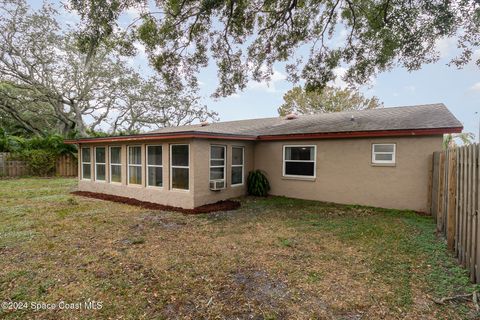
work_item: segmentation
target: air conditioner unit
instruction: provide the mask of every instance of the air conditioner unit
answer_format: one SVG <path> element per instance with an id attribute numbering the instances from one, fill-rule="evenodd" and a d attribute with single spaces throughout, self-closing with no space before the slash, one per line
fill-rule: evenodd
<path id="1" fill-rule="evenodd" d="M 225 189 L 225 180 L 210 180 L 210 190 L 217 191 L 222 190 L 220 189 Z"/>

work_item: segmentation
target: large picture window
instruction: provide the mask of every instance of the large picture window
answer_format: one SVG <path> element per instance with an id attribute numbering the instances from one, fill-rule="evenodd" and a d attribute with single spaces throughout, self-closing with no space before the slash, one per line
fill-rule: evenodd
<path id="1" fill-rule="evenodd" d="M 212 145 L 210 149 L 210 180 L 225 180 L 225 166 L 226 146 L 220 146 Z"/>
<path id="2" fill-rule="evenodd" d="M 170 176 L 172 189 L 178 189 L 189 190 L 189 145 L 185 144 L 176 144 L 171 146 L 171 156 L 170 154 L 171 162 L 171 171 Z"/>
<path id="3" fill-rule="evenodd" d="M 162 146 L 147 146 L 147 180 L 148 186 L 161 187 L 163 186 L 163 174 L 162 169 L 163 171 L 162 160 Z"/>
<path id="4" fill-rule="evenodd" d="M 142 167 L 141 150 L 141 146 L 128 146 L 128 184 L 141 185 L 142 183 Z"/>
<path id="5" fill-rule="evenodd" d="M 301 177 L 315 177 L 316 159 L 316 146 L 306 146 L 300 145 L 298 146 L 284 146 L 284 157 L 283 174 L 284 176 Z"/>
<path id="6" fill-rule="evenodd" d="M 89 180 L 91 179 L 91 149 L 88 147 L 84 147 L 82 148 L 81 149 L 81 158 L 82 162 L 81 171 L 81 175 L 82 179 Z"/>
<path id="7" fill-rule="evenodd" d="M 112 146 L 114 147 L 110 147 L 110 182 L 114 182 L 119 183 L 121 182 L 121 147 L 117 146 Z"/>
<path id="8" fill-rule="evenodd" d="M 372 163 L 377 164 L 395 164 L 395 160 L 396 146 L 395 144 L 373 144 L 372 147 Z"/>
<path id="9" fill-rule="evenodd" d="M 245 182 L 243 181 L 244 177 L 244 147 L 232 147 L 232 161 L 231 184 L 234 185 L 241 185 Z"/>
<path id="10" fill-rule="evenodd" d="M 104 147 L 95 147 L 95 180 L 98 181 L 105 181 L 106 177 L 106 148 Z"/>

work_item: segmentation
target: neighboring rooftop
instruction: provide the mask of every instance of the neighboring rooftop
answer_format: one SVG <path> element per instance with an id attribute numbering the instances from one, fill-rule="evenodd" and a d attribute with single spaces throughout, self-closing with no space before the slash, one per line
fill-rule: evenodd
<path id="1" fill-rule="evenodd" d="M 243 136 L 253 139 L 269 136 L 270 137 L 291 135 L 356 133 L 361 132 L 367 134 L 371 132 L 398 131 L 404 131 L 412 130 L 429 132 L 436 128 L 435 134 L 457 132 L 461 132 L 463 126 L 447 108 L 443 103 L 421 105 L 383 108 L 357 111 L 352 111 L 306 115 L 302 115 L 290 120 L 285 117 L 277 117 L 220 122 L 163 128 L 145 133 L 138 136 L 149 136 L 180 135 L 200 136 L 204 135 Z M 79 140 L 91 140 L 88 138 Z"/>

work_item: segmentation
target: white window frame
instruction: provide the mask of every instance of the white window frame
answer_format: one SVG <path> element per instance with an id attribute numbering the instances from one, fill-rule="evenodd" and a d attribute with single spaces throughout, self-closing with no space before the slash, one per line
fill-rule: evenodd
<path id="1" fill-rule="evenodd" d="M 106 167 L 107 155 L 107 149 L 109 149 L 105 146 L 98 146 L 94 147 L 94 173 L 95 181 L 103 183 L 107 181 L 107 179 L 106 175 L 104 180 L 99 180 L 97 177 L 97 165 L 103 165 L 105 168 L 105 176 L 107 173 Z M 96 152 L 98 148 L 104 148 L 105 152 L 105 162 L 101 163 L 97 162 L 97 156 Z"/>
<path id="2" fill-rule="evenodd" d="M 224 181 L 226 186 L 226 171 L 227 151 L 227 147 L 224 145 L 220 145 L 212 144 L 214 145 L 210 145 L 209 162 L 209 181 Z M 212 159 L 211 156 L 212 147 L 218 147 L 223 148 L 224 152 L 224 159 L 216 159 L 218 158 Z M 223 172 L 224 178 L 222 179 L 210 179 L 211 169 L 214 168 L 221 168 L 223 167 Z M 216 165 L 212 166 L 211 163 L 212 160 L 223 160 L 223 166 L 218 165 Z"/>
<path id="3" fill-rule="evenodd" d="M 87 180 L 91 181 L 92 179 L 92 175 L 91 168 L 92 160 L 91 147 L 81 147 L 81 179 L 83 180 Z M 88 164 L 90 167 L 90 178 L 84 178 L 83 166 L 84 164 Z M 85 149 L 89 149 L 90 155 L 90 161 L 88 162 L 84 162 L 83 159 L 83 150 Z"/>
<path id="4" fill-rule="evenodd" d="M 184 144 L 170 144 L 169 153 L 170 159 L 169 157 L 170 168 L 169 181 L 171 190 L 179 191 L 183 191 L 187 192 L 190 191 L 190 185 L 191 181 L 190 174 L 190 161 L 191 159 L 190 144 L 182 143 Z M 184 168 L 188 169 L 188 189 L 183 189 L 173 188 L 173 184 L 172 182 L 173 176 L 172 174 L 173 168 Z M 188 166 L 175 166 L 171 163 L 173 163 L 173 159 L 172 154 L 173 146 L 181 146 L 184 145 L 188 146 Z"/>
<path id="5" fill-rule="evenodd" d="M 317 146 L 315 145 L 283 145 L 283 164 L 282 173 L 283 177 L 295 178 L 304 179 L 312 179 L 316 178 L 316 166 Z M 314 163 L 313 172 L 313 176 L 301 175 L 290 175 L 286 174 L 285 169 L 286 171 L 286 161 L 291 162 L 312 162 Z M 286 148 L 310 148 L 313 147 L 314 159 L 312 160 L 286 160 Z"/>
<path id="6" fill-rule="evenodd" d="M 163 188 L 164 184 L 163 165 L 163 145 L 146 145 L 145 152 L 146 172 L 145 171 L 146 179 L 146 183 L 147 187 L 152 188 Z M 162 165 L 149 165 L 148 160 L 148 148 L 151 147 L 161 147 L 162 153 Z M 148 169 L 151 167 L 158 168 L 162 168 L 162 186 L 159 186 L 149 185 L 148 173 Z"/>
<path id="7" fill-rule="evenodd" d="M 396 143 L 373 143 L 372 146 L 372 164 L 396 164 Z M 375 146 L 384 146 L 382 145 L 392 146 L 393 144 L 393 152 L 375 152 Z M 376 160 L 375 157 L 376 154 L 392 154 L 392 160 Z"/>
<path id="8" fill-rule="evenodd" d="M 134 184 L 130 183 L 130 166 L 138 167 L 142 168 L 140 172 L 144 171 L 142 169 L 143 164 L 142 157 L 141 158 L 142 151 L 141 151 L 140 152 L 140 156 L 141 164 L 130 164 L 129 160 L 130 158 L 130 151 L 129 153 L 130 148 L 136 147 L 140 147 L 140 150 L 141 150 L 142 146 L 140 145 L 131 145 L 127 146 L 127 185 L 135 186 L 139 187 L 144 185 L 143 177 L 141 177 L 141 183 L 139 184 Z"/>
<path id="9" fill-rule="evenodd" d="M 120 184 L 123 182 L 113 182 L 112 179 L 112 167 L 115 166 L 120 166 L 121 178 L 122 181 L 122 161 L 121 163 L 122 147 L 120 146 L 110 146 L 109 149 L 109 172 L 109 183 L 116 184 Z M 111 152 L 112 148 L 120 148 L 120 163 L 112 163 L 112 161 Z"/>
<path id="10" fill-rule="evenodd" d="M 244 173 L 245 155 L 245 147 L 243 146 L 232 146 L 232 161 L 231 168 L 237 167 L 241 167 L 242 169 L 242 176 L 241 174 L 242 179 L 241 183 L 233 184 L 232 182 L 231 186 L 240 186 L 244 185 Z M 242 151 L 242 164 L 240 165 L 234 165 L 233 162 L 233 150 L 234 148 L 241 149 Z M 232 172 L 231 180 L 233 183 L 233 174 Z M 232 171 L 233 173 L 233 170 Z"/>

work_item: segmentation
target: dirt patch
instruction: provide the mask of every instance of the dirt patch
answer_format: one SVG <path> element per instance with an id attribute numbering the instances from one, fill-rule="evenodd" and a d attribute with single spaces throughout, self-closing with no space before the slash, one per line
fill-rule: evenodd
<path id="1" fill-rule="evenodd" d="M 180 212 L 188 214 L 197 214 L 214 212 L 219 211 L 224 211 L 235 210 L 241 207 L 240 202 L 231 200 L 227 200 L 221 201 L 211 204 L 200 206 L 193 209 L 186 209 L 178 207 L 168 206 L 150 202 L 142 201 L 135 199 L 131 198 L 112 195 L 83 191 L 73 191 L 72 194 L 86 197 L 122 203 L 140 207 L 154 210 L 171 211 Z"/>
<path id="2" fill-rule="evenodd" d="M 254 270 L 246 269 L 244 270 L 239 270 L 232 275 L 233 281 L 236 287 L 243 291 L 244 295 L 250 299 L 255 300 L 262 305 L 276 306 L 279 301 L 288 297 L 289 295 L 286 284 L 280 280 L 271 278 L 265 270 Z"/>
<path id="3" fill-rule="evenodd" d="M 182 227 L 186 225 L 186 223 L 184 222 L 172 221 L 174 220 L 167 219 L 156 214 L 150 213 L 152 214 L 145 215 L 142 220 L 143 221 L 149 225 L 152 225 L 161 227 L 167 229 L 177 229 Z"/>
<path id="4" fill-rule="evenodd" d="M 229 281 L 223 287 L 218 294 L 217 298 L 226 302 L 236 301 L 240 306 L 234 316 L 240 319 L 255 319 L 258 314 L 250 307 L 254 305 L 259 306 L 265 310 L 275 311 L 276 315 L 280 318 L 285 318 L 282 310 L 284 305 L 290 298 L 290 294 L 286 282 L 270 275 L 264 270 L 245 268 L 241 268 L 231 273 Z"/>

